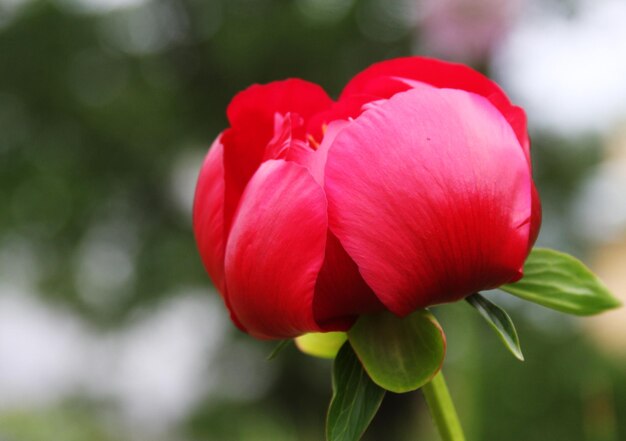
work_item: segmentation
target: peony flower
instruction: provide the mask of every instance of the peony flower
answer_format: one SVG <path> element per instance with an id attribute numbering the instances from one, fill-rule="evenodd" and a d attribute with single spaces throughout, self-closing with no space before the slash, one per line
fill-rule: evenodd
<path id="1" fill-rule="evenodd" d="M 294 79 L 253 86 L 235 96 L 226 111 L 231 126 L 216 138 L 200 170 L 194 204 L 193 226 L 202 261 L 230 311 L 233 321 L 243 330 L 260 339 L 289 338 L 306 333 L 349 329 L 359 315 L 388 310 L 400 317 L 432 305 L 456 301 L 481 290 L 494 288 L 521 278 L 523 264 L 537 236 L 541 217 L 539 199 L 532 180 L 526 120 L 523 110 L 511 104 L 499 86 L 469 67 L 418 57 L 409 57 L 377 63 L 354 77 L 335 102 L 317 85 Z"/>

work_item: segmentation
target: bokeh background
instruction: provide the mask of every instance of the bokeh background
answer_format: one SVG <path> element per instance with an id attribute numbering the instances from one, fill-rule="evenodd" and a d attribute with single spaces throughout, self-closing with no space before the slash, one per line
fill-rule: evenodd
<path id="1" fill-rule="evenodd" d="M 201 266 L 189 226 L 196 171 L 213 138 L 226 126 L 225 108 L 232 95 L 251 84 L 294 76 L 320 83 L 335 96 L 350 77 L 374 61 L 417 53 L 468 63 L 495 78 L 528 113 L 533 146 L 535 176 L 544 202 L 544 224 L 539 243 L 576 254 L 597 271 L 618 296 L 626 296 L 626 1 L 613 0 L 0 0 L 0 441 L 253 441 L 322 440 L 325 409 L 330 397 L 330 363 L 305 357 L 292 347 L 271 363 L 264 359 L 274 345 L 257 342 L 235 330 Z M 626 441 L 626 314 L 622 309 L 593 319 L 573 319 L 497 292 L 492 296 L 511 313 L 518 326 L 527 362 L 517 363 L 487 326 L 464 302 L 435 309 L 448 334 L 449 349 L 445 369 L 470 441 Z M 365 439 L 370 440 L 437 440 L 420 393 L 388 396 Z"/>

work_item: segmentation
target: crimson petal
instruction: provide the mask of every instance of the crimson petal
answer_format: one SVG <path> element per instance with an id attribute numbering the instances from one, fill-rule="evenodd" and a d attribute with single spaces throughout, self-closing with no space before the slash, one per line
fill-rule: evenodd
<path id="1" fill-rule="evenodd" d="M 306 135 L 305 130 L 311 117 L 319 112 L 324 111 L 332 105 L 332 101 L 320 86 L 298 79 L 289 79 L 262 85 L 254 85 L 236 95 L 228 106 L 227 115 L 231 126 L 223 135 L 226 190 L 225 205 L 225 228 L 228 233 L 241 196 L 249 180 L 262 162 L 267 144 L 274 135 L 275 114 L 284 115 L 291 113 L 302 118 L 302 124 L 297 131 L 292 134 L 293 137 L 304 140 Z M 321 127 L 310 127 L 311 130 L 321 131 Z"/>
<path id="2" fill-rule="evenodd" d="M 227 289 L 224 278 L 225 239 L 224 234 L 224 182 L 223 149 L 220 136 L 215 140 L 208 153 L 201 168 L 196 187 L 193 206 L 193 228 L 199 252 L 205 268 L 229 310 L 233 321 L 241 330 L 245 330 L 231 308 L 228 299 Z"/>
<path id="3" fill-rule="evenodd" d="M 321 331 L 313 316 L 313 303 L 315 284 L 324 260 L 327 226 L 327 202 L 322 188 L 313 178 L 307 169 L 295 163 L 281 160 L 271 160 L 262 164 L 248 184 L 235 217 L 226 248 L 225 271 L 230 303 L 237 316 L 250 334 L 258 338 L 291 338 L 306 332 Z"/>
<path id="4" fill-rule="evenodd" d="M 403 57 L 380 62 L 372 65 L 355 76 L 345 87 L 339 100 L 352 99 L 356 96 L 377 96 L 381 98 L 388 98 L 399 92 L 407 89 L 407 85 L 402 83 L 400 79 L 405 78 L 427 83 L 438 88 L 447 88 L 464 90 L 478 94 L 488 99 L 502 114 L 512 127 L 528 159 L 529 159 L 529 143 L 526 125 L 526 116 L 524 111 L 519 107 L 512 105 L 506 95 L 496 83 L 478 72 L 464 65 L 423 57 Z"/>
<path id="5" fill-rule="evenodd" d="M 329 206 L 329 226 L 358 267 L 364 279 L 388 309 L 400 316 L 429 305 L 457 300 L 478 290 L 492 288 L 517 278 L 527 252 L 531 212 L 531 179 L 529 165 L 510 126 L 497 109 L 485 98 L 465 91 L 425 87 L 400 93 L 367 111 L 339 133 L 329 151 L 326 167 L 325 185 Z"/>

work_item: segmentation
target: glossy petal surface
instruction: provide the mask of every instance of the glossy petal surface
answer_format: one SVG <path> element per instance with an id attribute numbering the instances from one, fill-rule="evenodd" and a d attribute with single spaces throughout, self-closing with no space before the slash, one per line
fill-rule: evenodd
<path id="1" fill-rule="evenodd" d="M 525 152 L 527 159 L 529 158 L 529 143 L 526 125 L 526 117 L 524 111 L 519 107 L 512 105 L 500 87 L 493 81 L 467 66 L 423 57 L 406 57 L 389 60 L 374 64 L 358 74 L 348 83 L 341 95 L 340 101 L 354 96 L 377 96 L 381 98 L 388 98 L 394 94 L 409 88 L 408 84 L 403 84 L 402 79 L 412 79 L 432 85 L 439 88 L 446 88 L 463 90 L 475 93 L 488 99 L 502 114 L 511 126 Z"/>
<path id="2" fill-rule="evenodd" d="M 194 232 L 199 251 L 204 265 L 218 291 L 224 295 L 224 263 L 225 243 L 223 223 L 224 192 L 223 146 L 218 136 L 211 147 L 205 159 L 199 174 L 195 193 L 193 211 L 193 224 Z"/>
<path id="3" fill-rule="evenodd" d="M 232 321 L 244 332 L 245 328 L 240 322 L 230 306 L 224 275 L 224 264 L 226 239 L 224 235 L 224 183 L 223 146 L 221 142 L 221 137 L 218 137 L 209 150 L 199 174 L 194 200 L 193 211 L 193 227 L 198 249 L 204 265 L 216 288 L 222 297 L 230 312 Z"/>
<path id="4" fill-rule="evenodd" d="M 533 181 L 531 184 L 532 209 L 530 231 L 529 237 L 528 252 L 530 252 L 536 241 L 538 237 L 542 221 L 542 210 L 540 198 L 536 187 Z"/>
<path id="5" fill-rule="evenodd" d="M 316 320 L 324 330 L 338 330 L 345 331 L 351 326 L 358 315 L 384 310 L 384 306 L 380 302 L 372 290 L 365 282 L 361 276 L 356 265 L 333 234 L 329 232 L 327 240 L 324 263 L 320 272 L 316 286 L 314 305 L 314 312 Z"/>
<path id="6" fill-rule="evenodd" d="M 316 281 L 324 260 L 327 230 L 327 205 L 323 190 L 315 181 L 307 169 L 294 163 L 280 160 L 272 160 L 264 163 L 250 181 L 244 194 L 229 237 L 226 249 L 225 272 L 231 306 L 249 333 L 258 338 L 290 338 L 306 332 L 320 331 L 313 315 L 313 300 Z"/>
<path id="7" fill-rule="evenodd" d="M 528 248 L 531 211 L 531 178 L 527 160 L 509 124 L 489 101 L 476 94 L 447 89 L 421 88 L 400 93 L 365 113 L 338 134 L 329 152 L 326 168 L 325 187 L 329 203 L 330 228 L 356 263 L 363 277 L 387 308 L 399 315 L 405 315 L 418 308 L 456 300 L 479 290 L 494 287 L 519 277 Z"/>

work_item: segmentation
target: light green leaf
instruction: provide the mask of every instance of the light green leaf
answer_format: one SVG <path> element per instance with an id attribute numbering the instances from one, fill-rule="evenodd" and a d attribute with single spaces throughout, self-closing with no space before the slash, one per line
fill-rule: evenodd
<path id="1" fill-rule="evenodd" d="M 359 440 L 369 425 L 379 408 L 386 391 L 373 383 L 363 368 L 349 343 L 345 342 L 336 357 L 333 368 L 333 395 L 327 415 L 326 428 L 327 441 L 355 441 Z"/>
<path id="2" fill-rule="evenodd" d="M 507 313 L 501 308 L 479 294 L 475 294 L 466 298 L 466 301 L 477 310 L 480 314 L 498 334 L 511 353 L 517 358 L 522 361 L 524 360 L 517 332 L 511 319 Z"/>
<path id="3" fill-rule="evenodd" d="M 444 333 L 439 324 L 431 313 L 426 310 L 419 310 L 404 318 L 399 318 L 388 312 L 360 317 L 348 334 L 349 341 L 370 377 L 376 384 L 389 391 L 400 393 L 416 390 L 432 379 L 439 370 L 444 359 L 446 345 Z"/>
<path id="4" fill-rule="evenodd" d="M 523 299 L 566 313 L 578 315 L 593 315 L 622 305 L 608 290 L 601 280 L 586 267 L 582 262 L 567 254 L 550 249 L 534 248 L 528 258 L 524 267 L 524 277 L 518 282 L 501 286 L 500 289 Z"/>
<path id="5" fill-rule="evenodd" d="M 306 354 L 321 358 L 334 359 L 339 350 L 347 339 L 346 333 L 342 332 L 329 332 L 327 333 L 309 333 L 296 338 L 295 342 L 300 351 Z"/>

